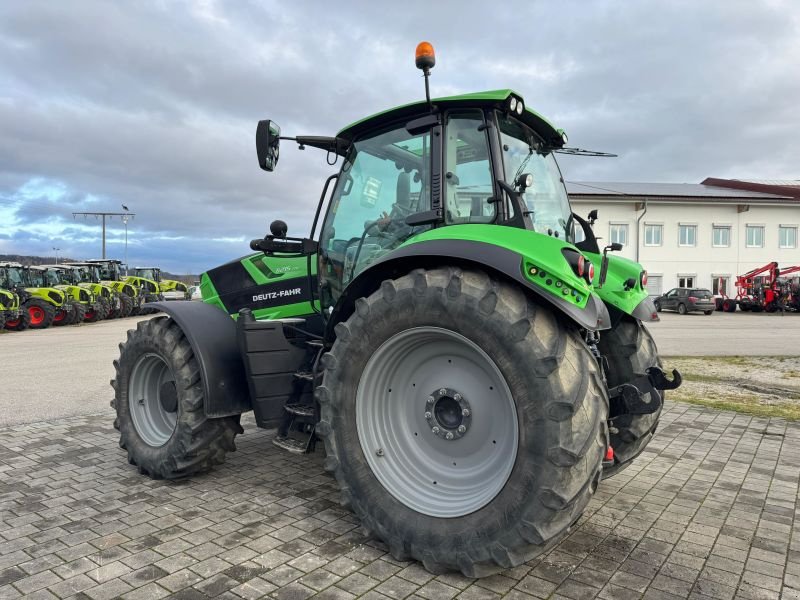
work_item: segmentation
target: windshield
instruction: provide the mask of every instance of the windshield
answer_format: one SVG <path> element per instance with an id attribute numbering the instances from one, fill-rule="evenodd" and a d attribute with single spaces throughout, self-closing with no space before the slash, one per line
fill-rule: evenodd
<path id="1" fill-rule="evenodd" d="M 515 119 L 499 115 L 505 181 L 512 186 L 520 175 L 527 173 L 533 175 L 533 184 L 522 195 L 535 231 L 572 241 L 570 221 L 571 211 L 566 190 L 558 167 L 552 152 L 543 152 L 543 143 L 535 133 Z"/>
<path id="2" fill-rule="evenodd" d="M 102 263 L 99 265 L 100 269 L 100 275 L 101 279 L 105 280 L 109 280 L 116 281 L 119 279 L 119 268 L 117 263 Z"/>
<path id="3" fill-rule="evenodd" d="M 47 287 L 45 278 L 44 271 L 34 269 L 28 270 L 28 280 L 30 285 L 34 287 Z"/>
<path id="4" fill-rule="evenodd" d="M 58 273 L 54 270 L 48 269 L 43 272 L 44 276 L 44 280 L 46 284 L 46 286 L 50 287 L 61 284 Z"/>
<path id="5" fill-rule="evenodd" d="M 155 281 L 159 280 L 156 270 L 152 269 L 137 269 L 136 274 L 138 277 Z"/>
<path id="6" fill-rule="evenodd" d="M 10 287 L 22 286 L 27 285 L 27 279 L 25 276 L 21 267 L 7 267 L 3 276 L 7 286 Z"/>

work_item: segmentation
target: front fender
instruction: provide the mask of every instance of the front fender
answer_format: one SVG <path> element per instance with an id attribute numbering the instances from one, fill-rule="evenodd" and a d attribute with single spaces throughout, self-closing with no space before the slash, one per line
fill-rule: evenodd
<path id="1" fill-rule="evenodd" d="M 374 291 L 384 279 L 398 277 L 416 268 L 431 268 L 448 264 L 486 270 L 514 281 L 524 289 L 581 327 L 593 331 L 610 328 L 609 313 L 602 301 L 592 293 L 586 294 L 584 306 L 577 305 L 545 289 L 543 283 L 551 280 L 544 277 L 542 283 L 534 283 L 523 271 L 530 260 L 535 260 L 499 245 L 464 239 L 435 239 L 417 242 L 401 247 L 373 263 L 361 272 L 347 287 L 337 303 L 328 322 L 330 330 L 328 334 L 332 337 L 332 326 L 349 316 L 357 299 Z"/>
<path id="2" fill-rule="evenodd" d="M 214 306 L 199 302 L 172 303 L 166 302 L 155 302 L 147 305 L 167 314 L 180 326 L 189 342 L 201 368 L 201 379 L 203 383 L 205 412 L 207 416 L 216 418 L 240 414 L 252 409 L 246 374 L 237 341 L 236 322 L 226 313 Z"/>

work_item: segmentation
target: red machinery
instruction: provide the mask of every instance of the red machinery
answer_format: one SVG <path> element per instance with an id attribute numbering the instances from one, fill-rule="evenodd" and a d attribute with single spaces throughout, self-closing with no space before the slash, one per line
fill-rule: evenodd
<path id="1" fill-rule="evenodd" d="M 750 271 L 737 277 L 735 285 L 737 290 L 736 299 L 726 298 L 722 300 L 722 310 L 726 312 L 735 312 L 737 304 L 744 312 L 750 311 L 757 312 L 764 310 L 771 312 L 779 308 L 781 300 L 785 297 L 779 277 L 780 271 L 777 262 L 772 262 L 761 267 Z"/>
<path id="2" fill-rule="evenodd" d="M 792 310 L 800 311 L 800 266 L 792 266 L 781 269 L 779 275 L 781 279 L 786 296 L 786 307 Z M 799 274 L 792 277 L 786 277 L 795 273 Z"/>

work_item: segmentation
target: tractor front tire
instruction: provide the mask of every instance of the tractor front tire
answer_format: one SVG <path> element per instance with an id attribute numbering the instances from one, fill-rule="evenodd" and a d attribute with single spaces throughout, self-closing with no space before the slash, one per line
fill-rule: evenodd
<path id="1" fill-rule="evenodd" d="M 19 316 L 14 319 L 6 319 L 5 328 L 12 331 L 23 331 L 29 328 L 30 324 L 30 315 L 24 307 L 20 307 Z"/>
<path id="2" fill-rule="evenodd" d="M 130 296 L 124 293 L 120 293 L 120 308 L 117 317 L 124 318 L 130 315 L 133 308 L 133 301 Z"/>
<path id="3" fill-rule="evenodd" d="M 86 315 L 87 306 L 78 302 L 73 305 L 73 311 L 71 319 L 70 324 L 79 324 L 84 322 Z"/>
<path id="4" fill-rule="evenodd" d="M 645 374 L 648 367 L 662 367 L 655 342 L 645 326 L 638 320 L 624 317 L 613 329 L 601 332 L 599 347 L 600 352 L 608 361 L 607 381 L 609 388 L 628 383 Z M 635 415 L 625 414 L 614 416 L 609 420 L 611 446 L 614 452 L 614 465 L 604 469 L 604 479 L 612 476 L 627 467 L 646 447 L 656 431 L 661 411 L 660 407 L 656 412 L 644 415 Z M 664 391 L 656 391 L 661 396 L 660 400 L 663 404 Z"/>
<path id="5" fill-rule="evenodd" d="M 204 395 L 201 368 L 182 329 L 170 317 L 157 317 L 137 324 L 136 330 L 129 330 L 126 342 L 120 345 L 120 359 L 114 361 L 117 377 L 110 382 L 116 393 L 111 405 L 118 413 L 114 425 L 120 432 L 120 447 L 127 451 L 129 463 L 137 466 L 140 473 L 155 479 L 175 479 L 209 471 L 215 465 L 222 463 L 227 452 L 235 451 L 234 437 L 243 432 L 239 416 L 209 419 L 204 413 Z"/>
<path id="6" fill-rule="evenodd" d="M 492 279 L 485 272 L 455 268 L 418 269 L 395 280 L 385 280 L 377 291 L 356 301 L 354 314 L 336 326 L 336 343 L 323 359 L 324 379 L 315 394 L 322 410 L 317 432 L 324 440 L 327 453 L 325 468 L 334 473 L 341 489 L 343 505 L 353 510 L 368 533 L 386 542 L 395 559 L 418 559 L 432 574 L 456 570 L 469 577 L 481 577 L 521 564 L 554 545 L 581 515 L 601 479 L 601 462 L 608 444 L 608 399 L 596 361 L 578 333 L 514 285 Z"/>
<path id="7" fill-rule="evenodd" d="M 50 327 L 53 323 L 56 314 L 56 310 L 52 305 L 45 301 L 38 298 L 32 298 L 24 304 L 23 309 L 28 312 L 30 320 L 30 329 L 44 329 Z"/>

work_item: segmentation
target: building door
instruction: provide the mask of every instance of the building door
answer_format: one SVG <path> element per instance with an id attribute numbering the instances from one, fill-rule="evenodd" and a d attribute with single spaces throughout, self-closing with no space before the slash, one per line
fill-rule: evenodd
<path id="1" fill-rule="evenodd" d="M 662 294 L 663 286 L 663 277 L 660 275 L 652 275 L 648 274 L 647 291 L 650 296 L 659 296 Z"/>
<path id="2" fill-rule="evenodd" d="M 694 287 L 695 276 L 684 275 L 678 277 L 678 288 L 690 288 Z"/>

